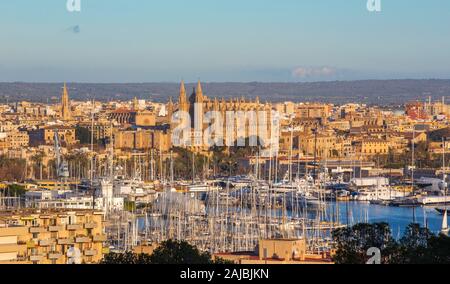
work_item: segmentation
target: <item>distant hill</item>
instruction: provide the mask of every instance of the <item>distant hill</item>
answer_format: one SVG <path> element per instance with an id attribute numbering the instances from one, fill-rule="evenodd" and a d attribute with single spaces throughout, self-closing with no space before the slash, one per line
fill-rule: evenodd
<path id="1" fill-rule="evenodd" d="M 397 105 L 413 100 L 424 100 L 431 96 L 433 100 L 439 99 L 443 96 L 450 96 L 450 80 L 366 80 L 364 81 L 347 81 L 300 83 L 262 83 L 258 82 L 238 83 L 203 83 L 203 89 L 206 96 L 222 98 L 241 97 L 252 99 L 259 96 L 261 101 L 293 101 L 297 102 L 310 101 L 338 103 L 359 102 L 382 105 Z M 135 97 L 160 102 L 166 102 L 170 96 L 177 98 L 178 94 L 179 83 L 128 83 L 124 84 L 68 83 L 70 98 L 76 100 L 94 99 L 105 101 L 113 99 L 128 100 Z M 62 83 L 28 83 L 16 82 L 14 83 L 0 83 L 0 102 L 8 101 L 10 102 L 26 100 L 40 102 L 45 102 L 59 99 Z M 192 90 L 195 84 L 187 84 L 188 93 Z"/>

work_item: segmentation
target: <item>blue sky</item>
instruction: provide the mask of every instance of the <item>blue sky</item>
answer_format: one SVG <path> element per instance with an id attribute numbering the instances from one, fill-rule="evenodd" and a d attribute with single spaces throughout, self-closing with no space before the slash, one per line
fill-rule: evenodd
<path id="1" fill-rule="evenodd" d="M 59 82 L 63 81 L 96 82 L 151 82 L 188 80 L 193 81 L 199 78 L 205 81 L 305 81 L 401 78 L 450 78 L 450 0 L 382 0 L 382 12 L 370 13 L 366 8 L 367 0 L 81 0 L 81 13 L 69 13 L 66 9 L 66 0 L 2 0 L 0 6 L 0 81 Z"/>

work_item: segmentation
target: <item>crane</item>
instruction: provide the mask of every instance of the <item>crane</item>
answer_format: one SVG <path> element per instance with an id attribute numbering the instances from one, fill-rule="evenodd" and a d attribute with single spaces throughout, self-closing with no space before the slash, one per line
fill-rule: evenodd
<path id="1" fill-rule="evenodd" d="M 60 179 L 65 179 L 69 177 L 69 173 L 68 166 L 67 162 L 64 160 L 61 154 L 61 147 L 58 134 L 58 130 L 55 130 L 54 135 L 54 149 L 56 157 L 56 167 L 57 177 Z"/>

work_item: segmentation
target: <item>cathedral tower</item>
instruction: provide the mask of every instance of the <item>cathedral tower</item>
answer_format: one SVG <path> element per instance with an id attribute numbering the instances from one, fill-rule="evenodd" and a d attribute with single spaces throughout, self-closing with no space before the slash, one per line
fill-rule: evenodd
<path id="1" fill-rule="evenodd" d="M 64 120 L 69 120 L 72 118 L 70 106 L 70 102 L 68 93 L 66 83 L 64 83 L 63 91 L 61 101 L 61 118 Z"/>
<path id="2" fill-rule="evenodd" d="M 182 81 L 180 87 L 179 104 L 179 111 L 183 111 L 187 112 L 189 111 L 189 107 L 186 95 L 186 91 L 184 81 Z"/>

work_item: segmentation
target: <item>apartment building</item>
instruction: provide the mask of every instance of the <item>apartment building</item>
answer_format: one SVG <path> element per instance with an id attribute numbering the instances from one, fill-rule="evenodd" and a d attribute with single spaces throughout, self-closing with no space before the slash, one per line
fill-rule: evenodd
<path id="1" fill-rule="evenodd" d="M 231 261 L 237 264 L 252 265 L 271 264 L 332 264 L 331 255 L 335 252 L 331 251 L 326 253 L 318 254 L 314 254 L 307 252 L 305 239 L 261 239 L 257 247 L 255 252 L 245 253 L 230 253 L 214 254 L 214 257 L 217 257 Z"/>
<path id="2" fill-rule="evenodd" d="M 100 119 L 93 124 L 89 121 L 82 123 L 79 124 L 79 127 L 87 129 L 89 132 L 89 134 L 93 134 L 94 141 L 95 140 L 101 140 L 106 139 L 111 137 L 112 133 L 113 126 L 111 122 L 105 119 Z M 89 137 L 89 142 L 90 140 L 90 135 Z"/>
<path id="3" fill-rule="evenodd" d="M 0 213 L 0 263 L 42 264 L 93 263 L 97 263 L 103 258 L 103 253 L 107 253 L 107 249 L 104 249 L 104 243 L 106 239 L 104 232 L 103 213 L 90 210 L 68 211 L 43 211 L 23 210 L 25 211 L 7 212 Z"/>
<path id="4" fill-rule="evenodd" d="M 344 155 L 343 146 L 344 146 L 342 138 L 336 136 L 336 134 L 332 132 L 323 132 L 316 135 L 313 134 L 309 135 L 300 136 L 298 140 L 299 145 L 298 147 L 303 153 L 305 155 L 313 156 L 315 151 L 317 158 L 322 159 L 330 158 L 343 157 Z"/>
<path id="5" fill-rule="evenodd" d="M 332 108 L 332 106 L 327 104 L 319 104 L 313 103 L 311 104 L 307 103 L 305 104 L 299 104 L 296 109 L 295 111 L 298 118 L 325 118 L 330 116 Z"/>
<path id="6" fill-rule="evenodd" d="M 57 133 L 61 144 L 66 145 L 72 145 L 78 142 L 76 138 L 75 128 L 69 126 L 61 125 L 57 126 L 55 125 L 53 126 L 46 126 L 42 128 L 35 130 L 29 131 L 30 145 L 34 146 L 43 145 L 53 145 L 54 141 L 55 133 Z"/>
<path id="7" fill-rule="evenodd" d="M 389 152 L 389 146 L 390 146 L 388 141 L 382 139 L 372 138 L 367 138 L 356 141 L 355 140 L 354 144 L 357 154 L 366 157 L 370 157 L 378 155 L 387 155 Z"/>
<path id="8" fill-rule="evenodd" d="M 139 129 L 123 130 L 119 130 L 115 131 L 114 136 L 114 147 L 117 149 L 142 150 L 151 149 L 155 149 L 163 151 L 168 151 L 171 147 L 171 138 L 168 132 L 163 130 L 147 129 Z"/>
<path id="9" fill-rule="evenodd" d="M 29 136 L 27 132 L 25 131 L 13 131 L 8 133 L 7 134 L 7 140 L 9 144 L 9 147 L 12 148 L 28 147 L 29 145 Z"/>

